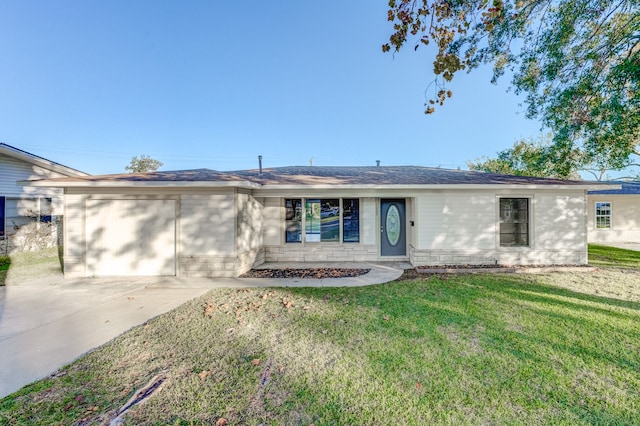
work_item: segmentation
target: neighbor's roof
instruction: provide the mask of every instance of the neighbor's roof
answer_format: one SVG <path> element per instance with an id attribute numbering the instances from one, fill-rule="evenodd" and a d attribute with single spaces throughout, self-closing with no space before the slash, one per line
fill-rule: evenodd
<path id="1" fill-rule="evenodd" d="M 587 191 L 589 195 L 603 195 L 607 194 L 624 195 L 640 195 L 640 181 L 616 181 L 614 182 L 607 182 L 609 183 L 621 185 L 621 189 L 594 190 Z"/>
<path id="2" fill-rule="evenodd" d="M 2 154 L 16 159 L 24 161 L 30 164 L 36 165 L 49 170 L 68 176 L 73 176 L 78 177 L 83 176 L 87 176 L 87 173 L 78 170 L 44 158 L 20 149 L 4 143 L 0 143 L 0 154 Z"/>
<path id="3" fill-rule="evenodd" d="M 66 187 L 90 187 L 94 186 L 109 187 L 190 186 L 232 186 L 252 188 L 322 187 L 326 188 L 341 187 L 403 187 L 501 185 L 537 187 L 537 186 L 580 187 L 586 189 L 595 189 L 604 185 L 592 182 L 577 181 L 496 174 L 472 171 L 454 170 L 416 166 L 330 167 L 316 166 L 295 166 L 291 167 L 264 168 L 261 173 L 258 169 L 225 172 L 205 169 L 124 174 L 100 175 L 70 178 L 63 178 L 24 182 L 24 185 Z M 614 188 L 618 186 L 603 186 L 607 188 Z"/>

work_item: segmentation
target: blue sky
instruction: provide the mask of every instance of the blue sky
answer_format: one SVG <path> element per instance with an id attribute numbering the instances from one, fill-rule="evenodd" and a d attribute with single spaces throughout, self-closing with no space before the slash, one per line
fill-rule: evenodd
<path id="1" fill-rule="evenodd" d="M 505 149 L 522 137 L 536 137 L 540 132 L 540 123 L 525 119 L 519 97 L 508 91 L 508 78 L 492 86 L 489 68 L 457 76 L 451 87 L 455 95 L 432 115 L 423 115 L 424 93 L 433 77 L 429 51 L 409 48 L 394 56 L 380 49 L 392 30 L 386 19 L 386 1 L 315 2 L 123 1 L 19 1 L 0 0 L 0 141 L 93 174 L 122 173 L 133 155 L 147 154 L 164 162 L 163 170 L 202 168 L 233 170 L 257 167 L 257 155 L 263 155 L 265 166 L 313 165 L 374 165 L 377 159 L 384 165 L 416 165 L 466 168 L 467 161 Z"/>

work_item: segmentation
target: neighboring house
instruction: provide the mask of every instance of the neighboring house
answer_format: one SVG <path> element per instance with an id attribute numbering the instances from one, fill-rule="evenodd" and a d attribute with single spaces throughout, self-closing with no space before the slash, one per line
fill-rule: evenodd
<path id="1" fill-rule="evenodd" d="M 588 243 L 640 243 L 640 181 L 634 182 L 611 182 L 621 185 L 620 189 L 598 190 L 588 191 Z"/>
<path id="2" fill-rule="evenodd" d="M 64 271 L 67 276 L 124 275 L 235 276 L 263 262 L 368 261 L 409 261 L 414 265 L 465 264 L 530 265 L 587 263 L 586 190 L 619 187 L 614 185 L 602 186 L 587 182 L 512 176 L 411 166 L 385 167 L 323 167 L 309 166 L 221 172 L 206 169 L 81 177 L 29 182 L 32 187 L 64 187 L 66 203 L 64 255 Z"/>
<path id="3" fill-rule="evenodd" d="M 18 228 L 32 220 L 29 216 L 45 221 L 50 221 L 52 217 L 62 215 L 64 210 L 63 199 L 63 191 L 58 188 L 46 188 L 26 187 L 17 185 L 17 181 L 33 179 L 68 177 L 83 177 L 87 174 L 0 142 L 0 240 L 14 233 Z"/>

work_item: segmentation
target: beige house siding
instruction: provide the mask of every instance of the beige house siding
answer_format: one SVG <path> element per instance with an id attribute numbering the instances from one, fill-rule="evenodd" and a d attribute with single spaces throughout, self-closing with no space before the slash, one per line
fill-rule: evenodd
<path id="1" fill-rule="evenodd" d="M 27 216 L 34 213 L 40 212 L 47 215 L 51 214 L 57 216 L 64 214 L 64 203 L 63 190 L 55 188 L 41 188 L 21 186 L 17 185 L 17 181 L 32 179 L 54 178 L 65 177 L 65 175 L 4 155 L 0 154 L 0 196 L 6 197 L 5 214 L 5 221 L 6 231 L 9 236 L 15 232 L 14 228 L 27 224 L 32 221 Z M 51 203 L 45 200 L 50 197 Z"/>
<path id="2" fill-rule="evenodd" d="M 495 247 L 496 223 L 496 203 L 495 192 L 465 192 L 447 193 L 439 191 L 420 193 L 414 197 L 416 205 L 416 220 L 419 224 L 419 230 L 416 240 L 416 250 L 463 249 L 470 248 L 477 249 L 490 249 Z"/>
<path id="3" fill-rule="evenodd" d="M 88 196 L 84 194 L 66 194 L 65 197 L 64 233 L 63 254 L 63 268 L 65 276 L 72 277 L 82 277 L 87 275 L 86 266 L 86 200 Z"/>
<path id="4" fill-rule="evenodd" d="M 390 259 L 380 256 L 380 200 L 384 198 L 406 199 L 407 254 L 404 258 L 416 265 L 468 264 L 586 264 L 586 225 L 584 190 L 567 191 L 555 190 L 429 190 L 421 189 L 384 192 L 383 197 L 370 196 L 360 197 L 360 243 L 324 242 L 284 243 L 284 196 L 272 194 L 253 195 L 249 189 L 229 188 L 224 189 L 152 188 L 141 190 L 125 189 L 116 194 L 115 188 L 95 189 L 69 189 L 66 194 L 65 274 L 69 276 L 91 275 L 93 266 L 87 267 L 88 262 L 87 245 L 96 224 L 90 226 L 87 217 L 95 200 L 173 200 L 175 207 L 175 274 L 184 277 L 234 277 L 263 262 L 288 262 L 378 261 Z M 499 237 L 499 197 L 529 198 L 530 245 L 526 247 L 501 247 Z M 356 198 L 353 192 L 332 195 L 336 198 Z M 307 194 L 298 197 L 321 198 L 310 189 Z M 152 217 L 141 216 L 141 221 L 152 221 Z"/>
<path id="5" fill-rule="evenodd" d="M 566 263 L 571 264 L 587 264 L 585 237 L 584 194 L 581 190 L 574 193 L 545 191 L 492 191 L 450 192 L 432 191 L 415 196 L 415 208 L 418 225 L 416 243 L 410 246 L 410 260 L 415 265 L 472 264 L 525 264 L 529 265 Z M 530 198 L 529 247 L 501 247 L 499 241 L 499 197 Z"/>
<path id="6" fill-rule="evenodd" d="M 588 243 L 622 243 L 629 242 L 636 243 L 640 242 L 640 195 L 614 195 L 599 194 L 597 195 L 588 195 L 587 202 L 588 222 L 587 220 L 588 238 Z M 611 202 L 611 229 L 597 229 L 595 222 L 595 206 L 596 202 Z"/>
<path id="7" fill-rule="evenodd" d="M 278 246 L 282 244 L 284 232 L 284 206 L 281 198 L 271 197 L 264 198 L 262 197 L 264 205 L 262 213 L 263 221 L 263 241 L 266 246 Z"/>

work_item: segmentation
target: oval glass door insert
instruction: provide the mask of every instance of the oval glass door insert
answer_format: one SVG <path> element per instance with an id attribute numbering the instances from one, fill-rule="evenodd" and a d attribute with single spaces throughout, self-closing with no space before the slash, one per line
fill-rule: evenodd
<path id="1" fill-rule="evenodd" d="M 391 246 L 396 246 L 400 239 L 401 231 L 400 214 L 396 205 L 392 205 L 387 209 L 386 220 L 386 237 L 388 241 Z"/>

